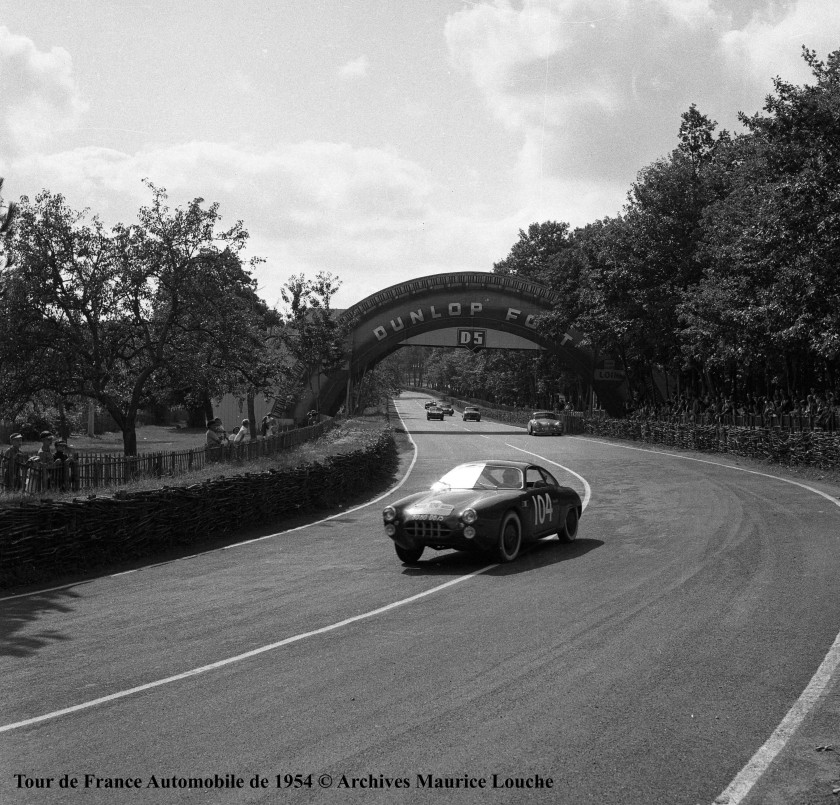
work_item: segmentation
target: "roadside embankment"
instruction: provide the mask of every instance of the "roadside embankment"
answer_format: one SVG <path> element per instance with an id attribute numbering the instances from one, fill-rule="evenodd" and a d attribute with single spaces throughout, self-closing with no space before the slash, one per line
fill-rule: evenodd
<path id="1" fill-rule="evenodd" d="M 397 449 L 392 430 L 383 426 L 377 430 L 351 435 L 352 450 L 341 444 L 341 430 L 322 437 L 331 444 L 312 443 L 309 454 L 325 457 L 297 465 L 214 478 L 189 485 L 138 491 L 117 491 L 112 495 L 70 500 L 38 500 L 0 508 L 0 588 L 44 582 L 71 573 L 83 572 L 133 559 L 152 556 L 185 545 L 193 549 L 259 524 L 279 522 L 299 514 L 340 505 L 393 478 L 398 465 Z"/>

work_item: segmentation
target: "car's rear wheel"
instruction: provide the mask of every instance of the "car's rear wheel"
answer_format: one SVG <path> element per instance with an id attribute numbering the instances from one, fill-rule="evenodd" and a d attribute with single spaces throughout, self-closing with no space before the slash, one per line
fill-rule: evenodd
<path id="1" fill-rule="evenodd" d="M 424 546 L 421 546 L 409 549 L 402 547 L 395 543 L 395 550 L 398 557 L 404 564 L 412 565 L 417 563 L 424 551 Z"/>
<path id="2" fill-rule="evenodd" d="M 578 513 L 576 508 L 572 505 L 567 512 L 564 523 L 558 534 L 560 541 L 566 543 L 574 541 L 578 532 Z"/>
<path id="3" fill-rule="evenodd" d="M 520 519 L 515 512 L 508 512 L 503 519 L 500 530 L 497 552 L 498 557 L 501 562 L 511 562 L 516 559 L 520 551 L 522 543 L 522 532 Z"/>

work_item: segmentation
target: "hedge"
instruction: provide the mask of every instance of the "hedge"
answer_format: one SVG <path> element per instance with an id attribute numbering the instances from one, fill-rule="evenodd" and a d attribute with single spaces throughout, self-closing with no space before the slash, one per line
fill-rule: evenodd
<path id="1" fill-rule="evenodd" d="M 808 431 L 791 431 L 781 428 L 686 424 L 643 419 L 585 419 L 585 432 L 591 435 L 659 444 L 667 446 L 713 453 L 725 453 L 787 465 L 832 470 L 840 469 L 840 434 L 818 430 Z"/>
<path id="2" fill-rule="evenodd" d="M 398 466 L 397 448 L 390 429 L 375 436 L 362 448 L 318 462 L 291 468 L 219 478 L 184 487 L 166 487 L 153 491 L 118 492 L 112 497 L 94 497 L 64 501 L 25 501 L 16 506 L 0 509 L 0 588 L 42 582 L 72 572 L 84 572 L 127 560 L 148 557 L 176 547 L 196 547 L 253 525 L 278 522 L 300 513 L 333 506 L 366 492 L 372 485 L 392 479 Z"/>

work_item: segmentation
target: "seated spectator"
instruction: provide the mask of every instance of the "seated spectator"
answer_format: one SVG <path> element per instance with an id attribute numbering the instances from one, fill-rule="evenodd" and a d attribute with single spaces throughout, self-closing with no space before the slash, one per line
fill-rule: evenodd
<path id="1" fill-rule="evenodd" d="M 250 424 L 248 419 L 244 419 L 235 434 L 233 440 L 233 445 L 238 445 L 244 442 L 249 432 L 249 426 Z"/>
<path id="2" fill-rule="evenodd" d="M 215 418 L 208 423 L 208 428 L 206 434 L 206 447 L 220 447 L 228 444 L 228 438 L 223 426 L 221 418 Z"/>

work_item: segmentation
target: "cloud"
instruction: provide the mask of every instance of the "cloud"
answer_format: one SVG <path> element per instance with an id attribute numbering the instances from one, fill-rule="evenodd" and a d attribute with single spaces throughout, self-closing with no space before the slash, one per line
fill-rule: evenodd
<path id="1" fill-rule="evenodd" d="M 362 287 L 370 294 L 376 290 L 371 283 L 392 284 L 395 271 L 403 278 L 425 271 L 418 256 L 432 245 L 451 242 L 452 236 L 439 234 L 444 227 L 449 232 L 446 216 L 433 212 L 432 201 L 436 186 L 426 170 L 386 149 L 354 148 L 348 144 L 310 141 L 282 144 L 265 151 L 233 143 L 196 142 L 146 149 L 132 155 L 105 148 L 80 148 L 58 153 L 25 156 L 15 160 L 5 188 L 9 198 L 25 193 L 32 196 L 44 187 L 64 194 L 73 208 L 88 208 L 107 224 L 135 221 L 138 207 L 150 201 L 150 194 L 140 181 L 145 177 L 167 189 L 172 207 L 198 196 L 219 202 L 223 223 L 242 219 L 252 236 L 249 252 L 271 260 L 259 270 L 266 297 L 275 302 L 282 284 L 291 273 L 329 270 L 355 282 L 347 291 L 355 302 Z"/>
<path id="2" fill-rule="evenodd" d="M 834 0 L 804 0 L 780 5 L 769 0 L 747 0 L 723 0 L 530 0 L 520 3 L 500 0 L 476 3 L 449 16 L 444 30 L 452 64 L 471 78 L 499 123 L 522 138 L 515 172 L 523 204 L 570 207 L 563 195 L 571 188 L 588 187 L 605 198 L 614 196 L 609 187 L 628 189 L 640 169 L 675 148 L 681 115 L 692 103 L 726 128 L 737 128 L 737 111 L 757 112 L 771 87 L 771 78 L 780 71 L 795 79 L 807 79 L 800 66 L 800 45 L 837 47 L 827 40 L 840 28 L 840 5 Z"/>
<path id="3" fill-rule="evenodd" d="M 72 61 L 68 52 L 61 48 L 54 48 L 48 53 L 38 50 L 30 38 L 10 33 L 6 27 L 0 26 L 0 89 L 2 100 L 0 107 L 0 151 L 8 157 L 34 150 L 47 144 L 59 134 L 75 127 L 79 118 L 86 108 L 73 76 Z"/>
<path id="4" fill-rule="evenodd" d="M 339 71 L 339 77 L 346 79 L 352 79 L 364 77 L 368 74 L 369 62 L 367 56 L 363 55 L 343 65 Z"/>
<path id="5" fill-rule="evenodd" d="M 801 56 L 801 46 L 818 51 L 818 56 L 824 60 L 828 53 L 838 48 L 837 33 L 840 29 L 840 4 L 833 0 L 800 0 L 784 6 L 771 5 L 755 14 L 743 28 L 727 32 L 723 38 L 723 46 L 730 69 L 748 74 L 754 81 L 761 82 L 770 92 L 770 79 L 777 76 L 793 83 L 813 83 L 813 77 Z"/>

